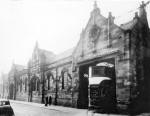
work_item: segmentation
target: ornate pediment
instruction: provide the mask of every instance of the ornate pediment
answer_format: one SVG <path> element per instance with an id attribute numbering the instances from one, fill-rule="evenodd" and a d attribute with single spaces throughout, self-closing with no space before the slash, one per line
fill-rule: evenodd
<path id="1" fill-rule="evenodd" d="M 94 24 L 91 28 L 89 32 L 89 47 L 92 48 L 93 48 L 97 41 L 100 35 L 101 31 L 100 27 L 98 25 Z"/>

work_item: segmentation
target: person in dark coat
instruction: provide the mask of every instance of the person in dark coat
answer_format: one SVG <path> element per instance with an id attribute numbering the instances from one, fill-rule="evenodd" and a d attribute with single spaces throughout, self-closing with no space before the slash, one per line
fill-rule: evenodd
<path id="1" fill-rule="evenodd" d="M 45 106 L 49 105 L 48 104 L 48 96 L 46 96 L 45 101 Z"/>
<path id="2" fill-rule="evenodd" d="M 53 97 L 49 96 L 49 105 L 53 104 L 52 103 L 52 98 Z"/>

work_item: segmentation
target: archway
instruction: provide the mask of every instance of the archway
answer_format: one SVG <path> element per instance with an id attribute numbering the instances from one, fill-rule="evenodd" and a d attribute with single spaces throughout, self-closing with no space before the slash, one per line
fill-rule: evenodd
<path id="1" fill-rule="evenodd" d="M 61 80 L 62 88 L 63 89 L 67 91 L 70 91 L 72 86 L 72 79 L 71 74 L 70 74 L 68 69 L 64 68 L 61 72 L 61 78 L 62 76 Z"/>
<path id="2" fill-rule="evenodd" d="M 115 58 L 112 58 L 108 59 L 103 59 L 105 60 L 96 59 L 88 61 L 78 64 L 79 68 L 79 93 L 78 97 L 77 106 L 79 108 L 88 108 L 89 100 L 88 95 L 89 95 L 88 91 L 89 79 L 89 67 L 91 66 L 95 66 L 100 63 L 102 62 L 106 62 L 114 65 L 113 75 L 111 76 L 113 84 L 114 89 L 113 91 L 113 95 L 116 95 L 116 83 L 115 68 Z M 106 73 L 108 73 L 108 76 L 110 72 L 107 70 L 106 69 Z M 116 98 L 116 96 L 113 97 Z"/>
<path id="3" fill-rule="evenodd" d="M 30 79 L 29 84 L 29 101 L 32 102 L 33 96 L 33 92 L 38 92 L 38 96 L 40 92 L 40 81 L 39 77 L 35 76 L 34 76 Z"/>
<path id="4" fill-rule="evenodd" d="M 53 90 L 55 85 L 54 84 L 55 80 L 53 75 L 52 72 L 48 72 L 46 75 L 45 85 L 45 89 L 48 90 Z"/>

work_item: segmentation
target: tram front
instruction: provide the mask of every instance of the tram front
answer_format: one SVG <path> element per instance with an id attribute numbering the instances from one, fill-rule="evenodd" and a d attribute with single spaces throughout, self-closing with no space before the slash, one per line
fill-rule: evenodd
<path id="1" fill-rule="evenodd" d="M 111 112 L 115 110 L 116 106 L 116 91 L 115 76 L 114 78 L 115 74 L 114 67 L 109 65 L 101 65 L 99 66 L 93 66 L 89 67 L 89 93 L 88 91 L 89 99 L 89 108 L 92 109 L 96 109 L 103 112 Z"/>

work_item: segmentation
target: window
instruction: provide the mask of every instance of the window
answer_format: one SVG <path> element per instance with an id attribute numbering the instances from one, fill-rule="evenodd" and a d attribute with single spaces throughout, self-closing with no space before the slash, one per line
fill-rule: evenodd
<path id="1" fill-rule="evenodd" d="M 54 79 L 52 74 L 48 74 L 47 76 L 46 83 L 46 89 L 48 90 L 52 90 L 54 87 Z"/>
<path id="2" fill-rule="evenodd" d="M 105 75 L 105 67 L 93 67 L 92 72 L 92 76 L 95 77 L 104 77 Z"/>
<path id="3" fill-rule="evenodd" d="M 36 91 L 36 79 L 34 78 L 33 77 L 31 81 L 33 81 L 31 83 L 32 91 Z"/>
<path id="4" fill-rule="evenodd" d="M 49 79 L 50 81 L 49 77 L 50 79 L 49 74 L 46 79 L 46 88 L 48 91 L 50 87 L 49 86 Z"/>
<path id="5" fill-rule="evenodd" d="M 37 79 L 37 91 L 41 90 L 40 89 L 40 81 L 41 80 Z"/>
<path id="6" fill-rule="evenodd" d="M 70 86 L 71 86 L 71 76 L 67 71 L 63 71 L 65 72 L 62 72 L 62 89 L 66 89 L 67 88 Z"/>
<path id="7" fill-rule="evenodd" d="M 52 89 L 54 88 L 54 82 L 53 75 L 51 73 L 49 82 L 50 86 L 49 84 L 51 90 Z"/>
<path id="8" fill-rule="evenodd" d="M 25 80 L 25 93 L 27 90 L 27 77 Z"/>
<path id="9" fill-rule="evenodd" d="M 66 72 L 64 72 L 64 88 L 66 88 L 68 83 L 68 73 Z"/>
<path id="10" fill-rule="evenodd" d="M 20 79 L 20 93 L 22 90 L 22 79 Z"/>

